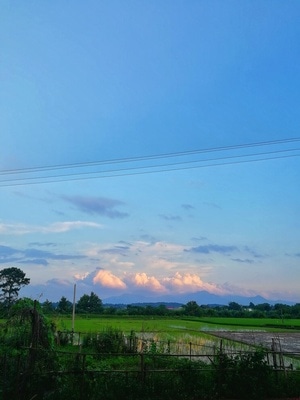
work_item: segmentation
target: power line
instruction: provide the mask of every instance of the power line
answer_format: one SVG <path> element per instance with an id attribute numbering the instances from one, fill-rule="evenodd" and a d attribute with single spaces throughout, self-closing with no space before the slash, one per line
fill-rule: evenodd
<path id="1" fill-rule="evenodd" d="M 252 159 L 224 162 L 221 161 L 232 159 L 250 157 L 255 157 L 263 155 L 269 155 L 281 153 L 285 153 L 291 151 L 298 151 L 299 149 L 289 149 L 287 150 L 281 150 L 269 152 L 241 155 L 190 161 L 147 166 L 134 167 L 128 168 L 104 171 L 86 172 L 54 176 L 19 178 L 11 180 L 6 180 L 0 181 L 0 187 L 19 186 L 48 183 L 85 180 L 107 178 L 127 176 L 166 172 L 218 166 L 234 165 L 239 164 L 265 161 L 290 158 L 300 156 L 300 154 L 292 154 Z M 210 162 L 210 164 L 198 165 L 191 165 L 185 166 L 188 164 L 194 164 L 200 162 Z M 154 168 L 164 168 L 158 170 L 152 169 Z M 145 170 L 141 171 L 139 170 L 152 168 L 146 171 Z M 102 175 L 106 173 L 110 173 L 107 175 Z M 34 180 L 40 180 L 38 181 L 32 181 Z"/>
<path id="2" fill-rule="evenodd" d="M 152 160 L 156 160 L 164 158 L 170 158 L 181 157 L 199 154 L 224 151 L 244 149 L 255 147 L 269 146 L 299 142 L 300 138 L 291 138 L 269 141 L 256 142 L 227 146 L 216 147 L 179 152 L 155 154 L 144 156 L 121 158 L 107 160 L 75 163 L 52 165 L 15 169 L 0 170 L 0 176 L 3 175 L 13 174 L 30 173 L 75 168 L 82 168 L 103 165 L 134 162 L 138 162 Z"/>
<path id="3" fill-rule="evenodd" d="M 52 175 L 44 177 L 42 176 L 23 178 L 18 178 L 12 179 L 13 182 L 27 180 L 32 181 L 45 178 L 50 179 L 60 177 L 62 178 L 75 176 L 88 175 L 100 174 L 104 172 L 108 173 L 125 172 L 127 171 L 142 170 L 153 168 L 175 167 L 177 166 L 190 164 L 225 160 L 245 157 L 264 156 L 279 153 L 284 153 L 294 151 L 300 151 L 300 148 L 295 149 L 280 150 L 260 153 L 258 153 L 221 157 L 204 159 L 178 162 L 162 164 L 122 168 L 116 169 L 112 169 L 104 171 L 97 171 L 79 172 L 64 174 L 56 175 Z M 10 181 L 11 180 L 0 180 L 0 184 L 2 182 Z"/>

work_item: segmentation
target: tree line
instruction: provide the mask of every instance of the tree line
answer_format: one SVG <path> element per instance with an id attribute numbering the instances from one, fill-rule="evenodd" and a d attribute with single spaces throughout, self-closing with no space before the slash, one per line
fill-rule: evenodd
<path id="1" fill-rule="evenodd" d="M 300 304 L 290 305 L 279 303 L 272 305 L 265 303 L 255 305 L 251 303 L 247 306 L 241 305 L 235 302 L 231 302 L 227 305 L 198 305 L 196 301 L 190 301 L 186 304 L 175 307 L 171 307 L 167 304 L 161 303 L 150 304 L 108 305 L 103 304 L 102 300 L 92 291 L 90 295 L 84 294 L 76 304 L 75 309 L 77 314 L 99 314 L 119 316 L 132 316 L 136 315 L 141 316 L 159 316 L 178 317 L 182 316 L 193 317 L 225 317 L 248 318 L 265 318 L 282 319 L 300 318 Z M 71 314 L 72 310 L 72 303 L 63 296 L 58 303 L 52 303 L 48 301 L 41 304 L 45 314 L 52 313 Z"/>
<path id="2" fill-rule="evenodd" d="M 279 303 L 272 305 L 268 303 L 256 304 L 250 302 L 248 306 L 241 305 L 233 301 L 226 305 L 200 305 L 195 301 L 190 301 L 186 304 L 177 306 L 164 303 L 148 304 L 112 305 L 105 305 L 96 293 L 92 292 L 89 294 L 85 294 L 75 303 L 75 309 L 77 314 L 94 314 L 117 315 L 131 315 L 174 316 L 207 317 L 272 318 L 281 319 L 300 318 L 300 302 L 294 305 L 290 305 Z M 0 312 L 3 316 L 17 300 L 21 288 L 29 284 L 30 280 L 23 271 L 14 267 L 0 270 Z M 48 300 L 40 304 L 45 314 L 59 313 L 60 314 L 72 314 L 73 304 L 63 295 L 59 301 L 55 303 Z"/>

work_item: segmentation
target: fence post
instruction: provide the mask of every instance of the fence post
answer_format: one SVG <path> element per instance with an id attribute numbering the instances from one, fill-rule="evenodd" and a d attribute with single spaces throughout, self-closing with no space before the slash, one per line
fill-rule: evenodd
<path id="1" fill-rule="evenodd" d="M 278 370 L 277 369 L 277 365 L 276 350 L 276 345 L 275 340 L 276 339 L 272 338 L 272 344 L 271 348 L 273 357 L 273 365 L 274 369 Z"/>
<path id="2" fill-rule="evenodd" d="M 191 358 L 192 354 L 192 342 L 190 342 L 189 345 L 190 361 L 191 361 L 191 360 L 192 356 Z"/>

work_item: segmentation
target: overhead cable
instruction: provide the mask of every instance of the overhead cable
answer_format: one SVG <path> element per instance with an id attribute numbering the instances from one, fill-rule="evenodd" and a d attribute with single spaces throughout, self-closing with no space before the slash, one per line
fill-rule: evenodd
<path id="1" fill-rule="evenodd" d="M 284 145 L 300 141 L 300 137 L 281 140 L 264 142 L 248 143 L 241 145 L 229 146 L 173 153 L 160 154 L 149 156 L 127 158 L 75 164 L 65 164 L 32 168 L 27 168 L 1 171 L 0 174 L 4 178 L 10 175 L 10 179 L 0 179 L 0 187 L 27 185 L 49 183 L 95 179 L 166 172 L 199 168 L 256 162 L 295 157 L 300 156 L 300 148 L 292 148 L 260 152 L 255 152 L 243 154 L 228 155 L 206 158 L 205 154 L 216 152 L 240 151 L 246 149 L 256 147 L 280 145 Z M 181 157 L 185 159 L 164 163 L 155 163 L 157 160 L 175 158 Z M 123 164 L 128 166 L 117 168 L 112 168 L 116 164 Z M 73 168 L 73 172 L 63 173 L 64 169 Z M 49 172 L 58 172 L 52 175 L 42 174 Z M 201 158 L 189 158 L 202 154 Z M 95 170 L 90 168 L 101 167 Z M 127 164 L 131 162 L 131 166 Z"/>

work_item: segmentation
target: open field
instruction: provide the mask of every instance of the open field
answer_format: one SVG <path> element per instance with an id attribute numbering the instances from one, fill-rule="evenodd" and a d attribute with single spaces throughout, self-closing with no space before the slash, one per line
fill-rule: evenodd
<path id="1" fill-rule="evenodd" d="M 108 326 L 122 330 L 125 333 L 130 333 L 132 330 L 136 332 L 171 332 L 173 333 L 185 331 L 197 332 L 197 333 L 209 331 L 221 330 L 230 331 L 251 330 L 258 331 L 262 330 L 266 332 L 288 332 L 300 330 L 300 319 L 292 319 L 283 321 L 275 319 L 236 318 L 179 318 L 145 317 L 104 317 L 100 316 L 96 317 L 82 317 L 76 316 L 75 323 L 75 331 L 86 332 L 96 332 Z M 70 330 L 72 326 L 72 322 L 71 315 L 67 317 L 55 317 L 54 321 L 59 329 L 66 329 Z"/>
<path id="2" fill-rule="evenodd" d="M 132 330 L 139 337 L 146 340 L 167 341 L 186 343 L 191 342 L 196 345 L 211 344 L 219 342 L 221 338 L 232 342 L 254 346 L 262 346 L 269 350 L 271 349 L 272 339 L 276 338 L 280 340 L 281 347 L 284 352 L 300 353 L 300 319 L 290 319 L 286 320 L 259 318 L 218 318 L 214 317 L 202 318 L 176 318 L 128 316 L 117 317 L 113 316 L 76 316 L 75 320 L 74 331 L 82 334 L 102 331 L 108 327 L 118 329 L 128 336 Z M 56 316 L 52 318 L 58 330 L 72 330 L 72 316 Z M 6 322 L 1 319 L 0 323 Z"/>
<path id="3" fill-rule="evenodd" d="M 286 352 L 300 354 L 300 319 L 284 321 L 285 329 L 283 329 L 281 320 L 267 319 L 233 318 L 207 318 L 203 319 L 191 318 L 167 318 L 149 317 L 145 318 L 137 317 L 103 317 L 99 316 L 94 318 L 77 317 L 75 321 L 75 332 L 81 332 L 82 334 L 90 332 L 98 332 L 108 327 L 120 329 L 127 336 L 132 330 L 142 340 L 152 340 L 156 342 L 164 342 L 168 341 L 179 344 L 178 351 L 185 348 L 188 349 L 189 343 L 196 347 L 203 346 L 208 348 L 212 348 L 219 345 L 221 339 L 226 340 L 226 348 L 243 349 L 254 346 L 262 346 L 268 350 L 271 350 L 273 340 L 280 344 L 282 352 Z M 58 328 L 62 330 L 70 330 L 72 325 L 72 320 L 70 316 L 65 318 L 57 318 L 55 322 Z"/>
<path id="4" fill-rule="evenodd" d="M 202 323 L 206 322 L 210 326 L 217 325 L 229 328 L 230 330 L 239 329 L 245 327 L 262 328 L 266 330 L 281 329 L 281 330 L 292 329 L 296 329 L 300 330 L 300 319 L 284 319 L 262 318 L 243 318 L 221 317 L 210 317 L 206 318 L 199 318 Z"/>

